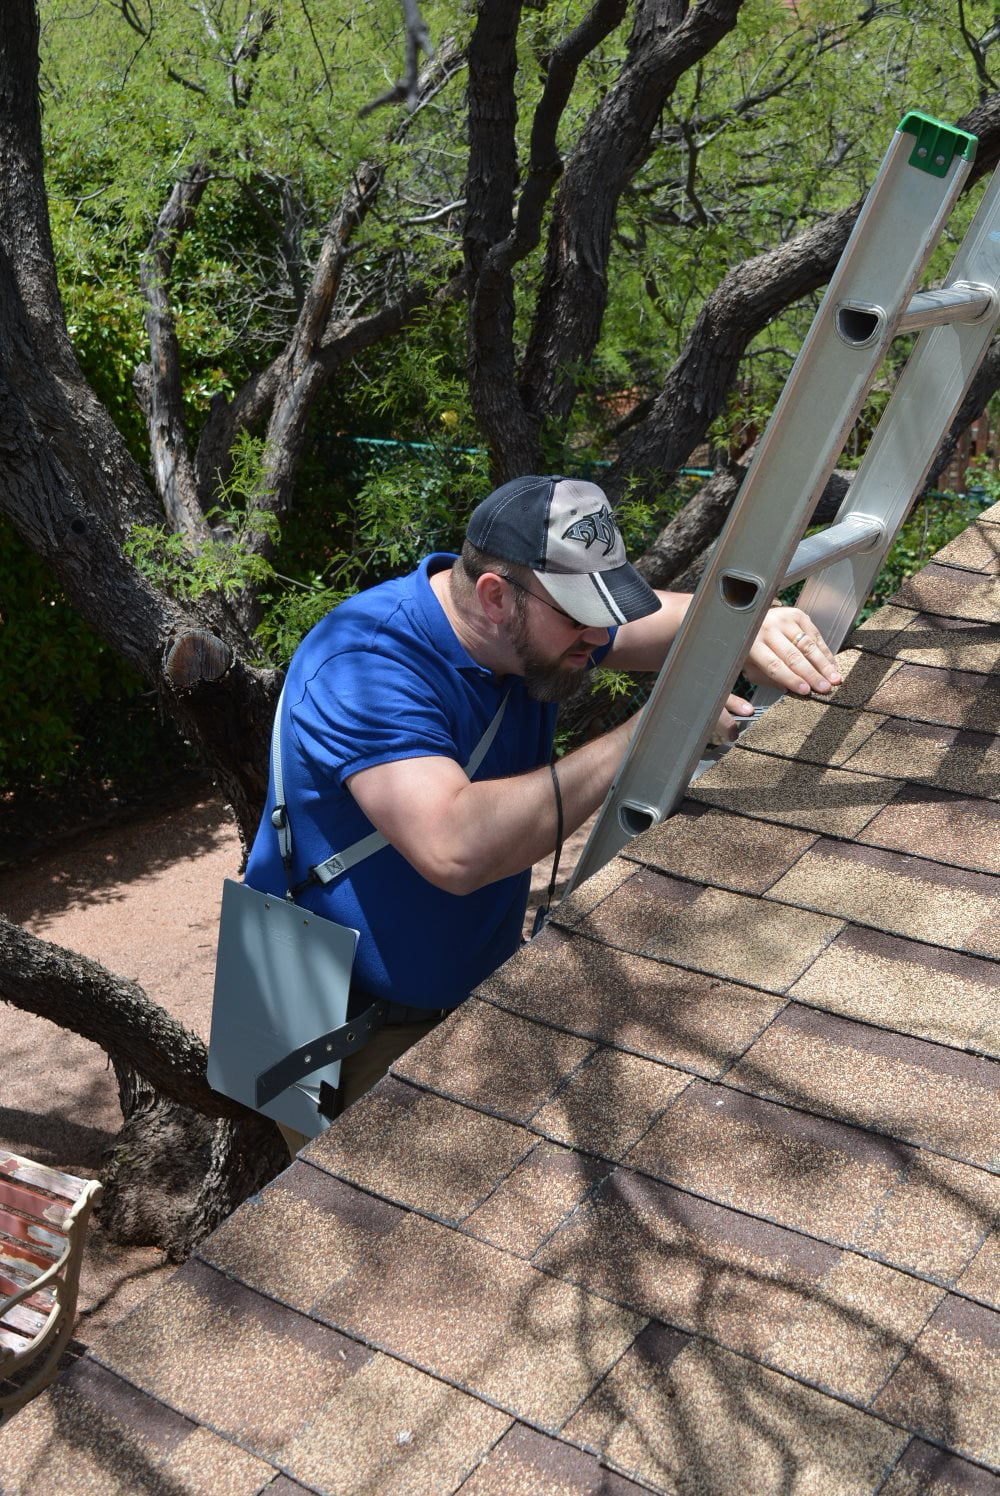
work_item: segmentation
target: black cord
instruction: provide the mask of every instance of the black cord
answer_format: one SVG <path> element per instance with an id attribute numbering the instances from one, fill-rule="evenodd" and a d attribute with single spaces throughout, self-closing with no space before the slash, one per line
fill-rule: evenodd
<path id="1" fill-rule="evenodd" d="M 551 877 L 547 895 L 547 906 L 551 904 L 554 895 L 559 864 L 564 836 L 564 816 L 561 792 L 555 762 L 550 762 L 550 770 L 555 799 L 557 823 L 556 830 L 556 844 Z"/>
<path id="2" fill-rule="evenodd" d="M 564 816 L 561 792 L 554 760 L 549 765 L 555 799 L 556 811 L 556 843 L 550 880 L 547 892 L 545 905 L 537 910 L 532 930 L 532 935 L 537 934 L 544 924 L 554 897 L 559 864 L 562 850 L 564 834 Z"/>

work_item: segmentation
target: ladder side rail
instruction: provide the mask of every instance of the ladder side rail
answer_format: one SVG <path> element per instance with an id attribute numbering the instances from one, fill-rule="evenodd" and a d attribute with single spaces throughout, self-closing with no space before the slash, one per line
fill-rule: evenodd
<path id="1" fill-rule="evenodd" d="M 570 890 L 610 859 L 630 837 L 661 819 L 680 800 L 747 652 L 839 454 L 972 164 L 956 156 L 942 178 L 911 167 L 906 154 L 912 142 L 897 131 L 773 414 L 739 496 L 641 718 L 570 884 Z M 796 432 L 796 454 L 778 442 L 782 426 Z M 887 243 L 874 231 L 880 213 L 893 223 Z M 841 409 L 841 419 L 830 422 L 830 406 Z M 753 514 L 755 503 L 770 523 Z"/>
<path id="2" fill-rule="evenodd" d="M 941 441 L 942 432 L 931 432 L 925 424 L 910 420 L 904 436 L 901 422 L 881 446 L 862 484 L 861 468 L 851 487 L 859 486 L 853 502 L 860 506 L 877 504 L 885 525 L 885 536 L 874 551 L 859 553 L 813 574 L 800 594 L 799 605 L 808 612 L 833 649 L 839 649 L 869 595 L 897 535 L 923 485 Z M 923 392 L 915 381 L 921 370 L 914 369 L 914 379 L 901 391 L 904 395 L 933 392 L 941 399 L 941 409 L 949 411 L 947 425 L 951 424 L 997 325 L 995 316 L 984 331 L 934 329 L 937 334 L 953 333 L 953 350 L 940 349 L 943 336 L 936 337 L 937 349 L 928 348 L 929 359 L 923 371 L 927 376 Z M 933 354 L 951 351 L 954 356 L 952 378 L 945 382 L 940 377 L 941 362 L 932 370 Z M 920 453 L 919 468 L 910 470 L 910 476 L 904 480 L 899 467 L 905 443 L 910 460 Z"/>
<path id="3" fill-rule="evenodd" d="M 856 554 L 813 573 L 799 597 L 799 605 L 809 613 L 833 649 L 839 649 L 872 588 L 892 544 L 924 484 L 943 437 L 952 424 L 1000 320 L 1000 170 L 991 180 L 952 266 L 955 279 L 978 286 L 986 299 L 986 309 L 974 320 L 955 320 L 945 325 L 932 325 L 921 333 L 892 394 L 834 523 L 869 516 L 884 526 L 885 536 L 873 551 Z"/>
<path id="4" fill-rule="evenodd" d="M 810 616 L 834 652 L 839 650 L 876 582 L 894 542 L 923 486 L 945 430 L 950 426 L 994 334 L 998 321 L 996 308 L 982 326 L 956 328 L 951 340 L 942 335 L 915 350 L 878 425 L 891 420 L 895 398 L 919 400 L 924 407 L 933 398 L 947 418 L 935 437 L 933 426 L 911 421 L 878 444 L 869 446 L 870 457 L 859 469 L 838 517 L 827 530 L 802 542 L 782 583 L 782 587 L 808 578 L 797 602 Z M 852 553 L 824 563 L 817 545 L 817 565 L 811 565 L 804 548 L 852 521 L 861 527 L 881 528 L 882 535 L 871 548 L 857 547 Z M 754 708 L 759 711 L 777 702 L 785 693 L 763 684 L 753 691 Z M 950 376 L 942 377 L 943 356 L 951 356 Z M 875 508 L 880 512 L 876 521 L 871 514 Z M 902 477 L 908 461 L 910 475 Z"/>
<path id="5" fill-rule="evenodd" d="M 944 433 L 951 425 L 997 327 L 1000 301 L 981 324 L 936 328 L 924 335 L 907 364 L 838 515 L 828 530 L 802 542 L 781 586 L 808 578 L 798 599 L 832 649 L 839 650 L 875 584 L 895 540 L 925 482 Z M 883 533 L 872 548 L 857 548 L 852 554 L 802 569 L 794 564 L 808 544 L 851 522 L 880 527 Z M 752 693 L 755 709 L 763 709 L 780 700 L 784 692 L 763 684 Z M 942 428 L 913 416 L 914 407 L 926 411 L 934 403 L 941 412 Z"/>
<path id="6" fill-rule="evenodd" d="M 925 299 L 948 314 L 929 317 L 888 403 L 836 519 L 824 531 L 801 541 L 781 582 L 782 587 L 809 578 L 798 600 L 834 650 L 839 649 L 869 594 L 917 494 L 923 486 L 944 432 L 950 427 L 1000 320 L 1000 172 L 995 173 L 953 262 L 949 286 L 913 298 L 908 311 Z M 823 562 L 823 550 L 837 530 L 846 525 L 856 526 L 858 538 L 880 529 L 882 535 L 869 547 L 859 543 L 854 554 Z M 753 692 L 754 707 L 759 710 L 781 699 L 784 692 L 763 684 Z M 905 313 L 897 328 L 897 335 L 914 325 Z"/>

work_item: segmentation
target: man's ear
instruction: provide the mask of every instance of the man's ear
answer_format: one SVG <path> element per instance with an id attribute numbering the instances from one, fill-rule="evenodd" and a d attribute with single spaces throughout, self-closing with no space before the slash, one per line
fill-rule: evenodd
<path id="1" fill-rule="evenodd" d="M 509 600 L 511 589 L 506 579 L 493 572 L 485 572 L 476 579 L 476 591 L 482 610 L 491 623 L 499 625 L 505 622 L 509 616 L 510 606 Z"/>

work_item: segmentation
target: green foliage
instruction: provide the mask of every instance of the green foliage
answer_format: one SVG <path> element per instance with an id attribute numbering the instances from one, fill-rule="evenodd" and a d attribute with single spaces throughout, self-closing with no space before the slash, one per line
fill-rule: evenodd
<path id="1" fill-rule="evenodd" d="M 461 360 L 461 313 L 448 307 L 435 317 L 422 319 L 404 342 L 374 353 L 355 392 L 353 416 L 364 435 L 328 432 L 338 415 L 327 405 L 317 414 L 313 450 L 305 468 L 293 512 L 284 518 L 273 579 L 260 594 L 266 612 L 256 635 L 268 660 L 286 662 L 299 639 L 328 609 L 358 589 L 413 568 L 430 550 L 458 550 L 469 511 L 489 488 L 488 454 L 475 441 L 476 432 Z M 398 440 L 399 431 L 408 432 L 409 440 Z"/>
<path id="2" fill-rule="evenodd" d="M 163 724 L 139 677 L 92 631 L 65 599 L 51 575 L 8 524 L 0 518 L 0 636 L 0 783 L 5 791 L 52 785 L 79 778 L 148 784 L 151 776 L 183 761 L 185 751 L 174 730 Z"/>
<path id="3" fill-rule="evenodd" d="M 44 122 L 53 235 L 69 322 L 90 376 L 102 337 L 113 345 L 95 383 L 128 436 L 142 444 L 130 382 L 145 342 L 137 279 L 140 259 L 173 186 L 197 162 L 212 173 L 193 222 L 179 240 L 171 280 L 171 301 L 184 368 L 183 393 L 193 435 L 215 393 L 229 394 L 282 346 L 297 316 L 321 235 L 362 160 L 387 161 L 381 211 L 365 224 L 345 288 L 350 301 L 361 302 L 376 288 L 391 285 L 416 239 L 426 271 L 433 275 L 438 252 L 453 254 L 455 244 L 433 222 L 414 230 L 405 221 L 420 210 L 412 205 L 444 180 L 451 198 L 460 197 L 462 164 L 440 139 L 444 102 L 408 127 L 405 147 L 386 138 L 399 123 L 396 111 L 358 112 L 403 62 L 399 0 L 361 0 L 334 7 L 284 0 L 249 9 L 242 0 L 124 6 L 74 0 L 41 0 Z M 451 5 L 432 5 L 424 11 L 437 36 L 470 23 Z M 461 93 L 456 85 L 449 108 L 458 108 Z"/>
<path id="4" fill-rule="evenodd" d="M 430 549 L 459 549 L 467 513 L 489 485 L 485 452 L 409 443 L 359 441 L 371 454 L 364 463 L 368 475 L 350 494 L 350 505 L 335 515 L 323 567 L 294 577 L 283 570 L 285 549 L 277 516 L 256 506 L 263 453 L 262 444 L 244 433 L 236 449 L 232 476 L 221 491 L 223 502 L 212 518 L 225 538 L 210 539 L 195 552 L 185 538 L 161 526 L 134 525 L 125 547 L 127 555 L 153 584 L 188 602 L 212 592 L 234 596 L 252 583 L 265 613 L 255 633 L 263 663 L 285 664 L 304 634 L 330 609 L 361 588 L 413 568 Z M 275 562 L 246 547 L 248 535 L 266 533 L 276 550 Z"/>
<path id="5" fill-rule="evenodd" d="M 697 67 L 684 75 L 666 108 L 654 150 L 626 194 L 617 221 L 601 356 L 637 397 L 656 391 L 665 364 L 679 353 L 706 298 L 732 267 L 772 247 L 865 193 L 899 120 L 909 108 L 920 107 L 950 121 L 977 103 L 977 81 L 963 30 L 976 37 L 987 33 L 995 20 L 993 7 L 976 0 L 962 10 L 924 0 L 860 7 L 845 0 L 816 0 L 807 7 L 790 7 L 779 0 L 745 0 L 737 27 Z M 817 294 L 775 317 L 749 349 L 727 413 L 712 433 L 715 446 L 741 445 L 741 431 L 762 429 L 787 376 L 819 299 Z M 979 197 L 979 188 L 962 202 L 930 267 L 931 278 L 949 262 Z"/>
<path id="6" fill-rule="evenodd" d="M 456 261 L 460 248 L 451 216 L 420 211 L 463 196 L 462 78 L 405 125 L 394 110 L 359 117 L 359 108 L 399 71 L 402 55 L 399 0 L 321 7 L 281 0 L 255 12 L 239 0 L 124 7 L 90 4 L 81 24 L 79 0 L 41 0 L 47 137 L 54 231 L 69 314 L 87 369 L 133 443 L 144 443 L 129 384 L 144 341 L 135 281 L 136 264 L 173 183 L 194 162 L 210 163 L 215 174 L 178 251 L 172 290 L 185 369 L 185 400 L 194 433 L 214 393 L 230 393 L 281 345 L 294 319 L 319 237 L 360 160 L 387 162 L 378 211 L 359 232 L 349 278 L 354 304 L 391 285 L 415 258 L 431 280 Z M 618 213 L 602 343 L 587 367 L 573 371 L 581 393 L 568 427 L 547 434 L 552 467 L 603 459 L 614 410 L 657 389 L 667 363 L 678 353 L 706 296 L 733 267 L 863 193 L 902 113 L 916 103 L 950 119 L 976 102 L 976 79 L 965 36 L 987 33 L 994 19 L 984 0 L 945 13 L 931 0 L 859 8 L 852 0 L 814 0 L 804 9 L 775 0 L 746 0 L 735 30 L 680 81 L 662 116 L 648 159 L 626 193 Z M 478 445 L 467 397 L 462 309 L 438 308 L 418 332 L 359 359 L 352 388 L 340 393 L 339 430 Z M 748 352 L 731 414 L 714 435 L 723 447 L 745 426 L 760 429 L 780 390 L 814 307 L 810 299 L 773 321 Z M 551 50 L 589 11 L 585 0 L 556 0 L 521 13 L 518 148 L 526 162 L 532 115 Z M 627 21 L 585 60 L 558 129 L 566 152 L 621 66 Z M 436 39 L 468 35 L 475 9 L 453 0 L 422 7 Z M 527 338 L 540 267 L 537 254 L 517 267 L 516 301 L 518 338 Z M 456 429 L 441 429 L 446 411 L 456 416 Z"/>
<path id="7" fill-rule="evenodd" d="M 194 601 L 213 591 L 228 598 L 272 579 L 273 567 L 245 543 L 250 535 L 263 535 L 276 542 L 280 532 L 279 520 L 270 510 L 259 508 L 264 443 L 243 431 L 233 451 L 233 467 L 228 481 L 219 488 L 220 503 L 207 517 L 225 538 L 212 538 L 193 550 L 187 538 L 162 526 L 134 525 L 124 548 L 127 556 L 152 583 L 184 601 Z"/>
<path id="8" fill-rule="evenodd" d="M 290 578 L 275 570 L 274 581 L 286 585 L 266 588 L 261 595 L 266 613 L 256 635 L 267 658 L 279 664 L 287 661 L 303 634 L 334 605 L 360 588 L 412 569 L 429 550 L 459 550 L 467 514 L 488 487 L 486 452 L 389 443 L 382 447 L 370 443 L 369 475 L 352 498 L 351 507 L 334 515 L 335 545 L 328 546 L 324 569 L 305 578 Z"/>
<path id="9" fill-rule="evenodd" d="M 981 456 L 974 459 L 969 465 L 966 471 L 967 495 L 970 502 L 979 502 L 983 507 L 992 505 L 1000 501 L 1000 472 L 997 467 L 995 457 Z M 995 407 L 997 402 L 992 403 L 991 408 L 995 416 L 996 412 Z"/>
<path id="10" fill-rule="evenodd" d="M 399 0 L 350 0 L 332 7 L 285 0 L 250 9 L 243 0 L 122 5 L 86 0 L 42 0 L 44 115 L 51 221 L 69 328 L 85 372 L 140 462 L 148 459 L 148 440 L 131 386 L 135 368 L 148 354 L 138 282 L 139 262 L 173 186 L 195 162 L 213 172 L 194 220 L 177 244 L 170 291 L 181 352 L 185 411 L 193 444 L 214 395 L 230 395 L 282 347 L 299 309 L 319 239 L 362 160 L 386 163 L 378 207 L 354 237 L 343 293 L 345 308 L 375 307 L 416 266 L 432 284 L 461 260 L 456 216 L 437 210 L 465 194 L 462 74 L 411 120 L 394 110 L 361 116 L 358 110 L 402 71 Z M 932 0 L 858 6 L 851 0 L 818 0 L 791 8 L 781 0 L 745 0 L 736 30 L 683 78 L 664 110 L 646 162 L 625 195 L 617 218 L 601 344 L 587 365 L 572 371 L 579 393 L 571 419 L 543 433 L 549 466 L 596 476 L 615 450 L 609 433 L 636 403 L 656 392 L 708 295 L 730 269 L 858 197 L 866 189 L 899 117 L 914 104 L 953 119 L 978 100 L 976 77 L 963 34 L 984 35 L 995 19 L 984 0 L 946 12 Z M 409 567 L 430 548 L 456 548 L 464 518 L 490 481 L 466 385 L 465 307 L 441 304 L 403 337 L 360 354 L 317 412 L 292 511 L 283 517 L 273 566 L 247 554 L 244 538 L 274 522 L 258 506 L 260 449 L 246 445 L 212 521 L 231 533 L 193 552 L 163 526 L 135 530 L 129 552 L 153 580 L 187 599 L 258 586 L 265 611 L 257 640 L 264 658 L 282 663 L 309 626 L 351 591 Z M 776 318 L 750 348 L 728 409 L 711 434 L 723 450 L 764 427 L 818 300 L 811 296 Z M 546 58 L 590 9 L 589 0 L 551 0 L 523 9 L 519 33 L 518 147 L 523 164 Z M 558 131 L 565 152 L 616 77 L 627 44 L 627 20 L 584 63 Z M 652 507 L 625 498 L 618 513 L 631 551 L 640 551 L 687 496 L 679 487 Z M 477 9 L 461 0 L 429 0 L 422 9 L 436 39 L 468 36 Z M 516 267 L 516 337 L 529 336 L 542 252 Z M 940 522 L 925 520 L 902 536 L 891 569 L 935 548 Z M 29 630 L 74 679 L 73 653 L 47 641 L 46 614 L 29 612 Z M 859 445 L 891 388 L 895 365 L 888 364 L 860 422 Z M 79 730 L 54 712 L 52 752 L 75 753 Z M 8 598 L 5 642 L 25 600 Z M 952 240 L 975 205 L 972 193 L 953 222 Z M 82 697 L 96 688 L 89 665 L 79 672 Z"/>
<path id="11" fill-rule="evenodd" d="M 148 461 L 148 434 L 143 416 L 133 391 L 132 381 L 136 368 L 149 351 L 144 345 L 140 306 L 137 298 L 124 281 L 116 267 L 105 267 L 112 271 L 107 280 L 95 270 L 72 281 L 67 275 L 62 277 L 69 333 L 84 374 L 139 462 Z"/>
<path id="12" fill-rule="evenodd" d="M 246 550 L 242 543 L 248 533 L 266 528 L 277 533 L 274 518 L 268 511 L 254 510 L 243 513 L 228 512 L 220 509 L 213 512 L 213 518 L 224 526 L 232 538 L 208 540 L 196 553 L 192 551 L 185 537 L 162 526 L 134 525 L 124 547 L 126 555 L 151 582 L 182 601 L 195 601 L 210 592 L 217 592 L 223 596 L 235 596 L 249 584 L 256 584 L 270 578 L 270 567 L 256 555 Z"/>

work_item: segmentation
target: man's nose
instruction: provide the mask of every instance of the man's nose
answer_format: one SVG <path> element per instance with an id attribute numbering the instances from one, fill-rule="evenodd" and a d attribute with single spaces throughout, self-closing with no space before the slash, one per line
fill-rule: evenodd
<path id="1" fill-rule="evenodd" d="M 581 636 L 587 643 L 596 647 L 602 646 L 608 642 L 610 638 L 610 630 L 606 627 L 587 627 Z"/>

